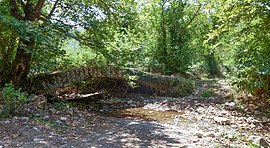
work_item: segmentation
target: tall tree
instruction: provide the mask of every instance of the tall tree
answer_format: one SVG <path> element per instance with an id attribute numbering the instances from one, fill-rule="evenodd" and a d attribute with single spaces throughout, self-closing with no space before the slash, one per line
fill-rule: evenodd
<path id="1" fill-rule="evenodd" d="M 269 98 L 270 91 L 269 89 L 270 83 L 269 79 L 270 75 L 270 62 L 269 58 L 270 52 L 269 48 L 270 44 L 270 29 L 269 25 L 270 21 L 270 4 L 268 0 L 258 0 L 254 1 L 250 0 L 231 0 L 227 1 L 223 0 L 221 1 L 214 1 L 212 6 L 216 6 L 220 8 L 220 11 L 215 15 L 218 17 L 220 25 L 212 33 L 212 37 L 217 37 L 223 33 L 230 32 L 230 39 L 226 40 L 225 42 L 221 40 L 217 43 L 223 44 L 232 49 L 236 51 L 236 55 L 235 60 L 238 71 L 236 76 L 238 77 L 237 82 L 238 86 L 247 90 L 253 93 L 255 93 L 259 90 L 260 93 L 264 93 L 265 96 Z"/>
<path id="2" fill-rule="evenodd" d="M 2 57 L 0 58 L 1 62 L 0 68 L 1 72 L 1 84 L 8 83 L 10 80 L 17 87 L 21 87 L 26 88 L 26 82 L 29 71 L 30 71 L 31 63 L 33 56 L 38 50 L 43 50 L 43 52 L 51 52 L 56 48 L 51 49 L 47 49 L 50 47 L 41 47 L 45 44 L 51 44 L 55 45 L 58 43 L 53 36 L 59 34 L 60 36 L 62 31 L 55 29 L 60 26 L 56 22 L 52 22 L 52 18 L 56 10 L 57 5 L 59 4 L 59 0 L 53 1 L 37 0 L 39 1 L 29 0 L 25 1 L 19 0 L 4 0 L 0 2 L 1 7 L 0 12 L 0 22 L 1 30 L 0 37 L 1 43 L 0 52 Z M 52 41 L 57 42 L 55 43 L 49 43 Z M 54 31 L 50 31 L 50 30 L 54 28 Z M 53 53 L 57 54 L 58 52 Z"/>
<path id="3" fill-rule="evenodd" d="M 148 24 L 148 34 L 150 42 L 149 47 L 151 47 L 152 57 L 152 69 L 156 69 L 160 72 L 167 74 L 184 73 L 187 71 L 188 67 L 192 62 L 192 57 L 193 49 L 189 45 L 189 41 L 191 33 L 189 29 L 199 15 L 201 11 L 201 5 L 195 1 L 183 0 L 154 0 L 150 1 L 147 1 L 151 4 L 145 7 L 147 13 L 142 14 L 144 15 L 147 14 L 150 16 L 145 18 L 150 20 Z"/>
<path id="4" fill-rule="evenodd" d="M 137 32 L 136 29 L 136 3 L 132 0 L 128 1 L 118 0 L 99 0 L 95 1 L 77 0 L 73 1 L 63 0 L 29 0 L 25 1 L 19 0 L 4 0 L 0 2 L 0 24 L 1 28 L 0 37 L 1 44 L 0 51 L 1 56 L 0 61 L 0 84 L 2 85 L 11 81 L 17 87 L 27 88 L 27 78 L 32 64 L 36 64 L 50 62 L 56 59 L 55 57 L 64 53 L 60 47 L 63 41 L 67 38 L 74 38 L 82 44 L 93 49 L 107 58 L 115 59 L 121 52 L 115 53 L 108 49 L 109 43 L 113 42 L 117 36 L 117 34 L 122 34 L 127 36 Z M 121 42 L 122 38 L 117 41 Z"/>

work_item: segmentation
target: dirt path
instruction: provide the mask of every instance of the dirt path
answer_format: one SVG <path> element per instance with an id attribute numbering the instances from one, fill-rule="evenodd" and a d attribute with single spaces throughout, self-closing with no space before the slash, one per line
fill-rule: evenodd
<path id="1" fill-rule="evenodd" d="M 204 83 L 191 95 L 183 98 L 135 96 L 126 98 L 111 98 L 93 103 L 89 103 L 87 109 L 79 109 L 75 107 L 59 110 L 52 107 L 40 112 L 31 118 L 27 117 L 17 117 L 0 121 L 0 147 L 85 147 L 103 147 L 107 148 L 118 147 L 219 147 L 249 147 L 252 143 L 260 145 L 268 146 L 266 141 L 270 142 L 270 129 L 269 118 L 263 116 L 259 113 L 252 113 L 248 114 L 238 109 L 238 106 L 233 103 L 224 101 L 224 97 L 228 97 L 228 91 L 229 87 L 223 80 L 218 83 L 210 82 Z"/>

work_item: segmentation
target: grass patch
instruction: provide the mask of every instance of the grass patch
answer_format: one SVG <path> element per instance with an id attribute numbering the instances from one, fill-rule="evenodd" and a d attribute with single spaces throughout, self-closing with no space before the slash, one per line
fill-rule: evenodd
<path id="1" fill-rule="evenodd" d="M 205 99 L 208 98 L 213 97 L 215 94 L 216 93 L 212 90 L 204 90 L 201 95 L 201 97 Z"/>

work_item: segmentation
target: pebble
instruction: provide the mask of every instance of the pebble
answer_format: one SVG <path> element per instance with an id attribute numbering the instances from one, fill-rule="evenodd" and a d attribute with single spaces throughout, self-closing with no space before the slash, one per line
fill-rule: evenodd
<path id="1" fill-rule="evenodd" d="M 195 110 L 199 113 L 203 113 L 203 112 L 205 109 L 203 107 L 199 107 Z"/>
<path id="2" fill-rule="evenodd" d="M 75 114 L 74 113 L 73 109 L 71 108 L 70 108 L 66 110 L 66 114 L 67 113 L 71 115 Z"/>
<path id="3" fill-rule="evenodd" d="M 237 108 L 235 103 L 233 102 L 227 102 L 224 104 L 224 108 L 229 110 L 233 110 Z"/>
<path id="4" fill-rule="evenodd" d="M 60 117 L 61 122 L 62 121 L 66 121 L 67 119 L 67 117 Z"/>
<path id="5" fill-rule="evenodd" d="M 230 124 L 230 120 L 226 118 L 222 117 L 215 117 L 214 120 L 215 122 L 221 125 L 226 125 Z"/>
<path id="6" fill-rule="evenodd" d="M 200 141 L 199 138 L 195 137 L 197 138 L 193 138 L 192 141 L 194 143 L 196 143 Z"/>
<path id="7" fill-rule="evenodd" d="M 256 122 L 260 122 L 253 117 L 249 117 L 245 120 L 250 123 Z"/>
<path id="8" fill-rule="evenodd" d="M 57 110 L 54 108 L 50 108 L 49 111 L 51 114 L 55 114 Z"/>
<path id="9" fill-rule="evenodd" d="M 37 127 L 33 127 L 33 130 L 38 131 L 40 131 Z"/>
<path id="10" fill-rule="evenodd" d="M 264 116 L 262 118 L 262 122 L 269 122 L 270 120 L 270 119 Z"/>
<path id="11" fill-rule="evenodd" d="M 28 121 L 29 121 L 29 117 L 21 117 L 21 120 Z"/>
<path id="12" fill-rule="evenodd" d="M 230 126 L 233 128 L 237 128 L 239 126 L 234 124 Z"/>
<path id="13" fill-rule="evenodd" d="M 197 138 L 202 138 L 203 137 L 203 133 L 202 132 L 198 132 L 193 135 L 199 137 Z"/>
<path id="14" fill-rule="evenodd" d="M 63 122 L 59 120 L 56 120 L 55 123 L 58 124 L 63 124 Z"/>
<path id="15" fill-rule="evenodd" d="M 51 116 L 45 115 L 43 118 L 43 119 L 48 120 L 50 117 Z"/>
<path id="16" fill-rule="evenodd" d="M 199 121 L 203 119 L 203 116 L 197 115 L 196 119 L 197 117 L 197 121 L 198 119 Z"/>
<path id="17" fill-rule="evenodd" d="M 235 140 L 237 137 L 237 135 L 230 133 L 226 136 L 226 137 L 230 139 L 231 140 Z"/>
<path id="18" fill-rule="evenodd" d="M 3 122 L 5 123 L 3 124 L 10 124 L 10 121 L 8 120 Z"/>
<path id="19" fill-rule="evenodd" d="M 253 135 L 249 137 L 249 139 L 253 144 L 267 148 L 270 147 L 270 144 L 263 138 L 259 136 L 255 136 Z"/>
<path id="20" fill-rule="evenodd" d="M 217 135 L 213 132 L 208 132 L 203 135 L 206 137 L 208 137 L 215 138 L 216 136 Z"/>
<path id="21" fill-rule="evenodd" d="M 32 99 L 33 102 L 36 102 L 36 106 L 40 109 L 45 109 L 47 105 L 47 98 L 43 95 L 36 95 L 38 96 L 34 96 Z"/>
<path id="22" fill-rule="evenodd" d="M 149 103 L 149 100 L 143 100 L 144 103 Z"/>
<path id="23" fill-rule="evenodd" d="M 34 138 L 34 141 L 37 142 L 44 141 L 44 139 L 40 138 Z"/>

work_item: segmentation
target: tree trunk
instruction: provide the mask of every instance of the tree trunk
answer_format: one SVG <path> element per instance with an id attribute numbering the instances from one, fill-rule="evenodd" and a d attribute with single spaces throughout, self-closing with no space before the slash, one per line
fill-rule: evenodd
<path id="1" fill-rule="evenodd" d="M 5 57 L 3 58 L 2 56 L 2 63 L 0 65 L 0 87 L 2 87 L 5 85 L 3 84 L 10 83 L 11 77 L 11 65 L 10 67 L 11 63 L 10 64 L 9 59 Z"/>
<path id="2" fill-rule="evenodd" d="M 23 90 L 27 90 L 27 77 L 30 70 L 32 54 L 31 52 L 33 51 L 35 44 L 35 40 L 31 38 L 31 36 L 27 36 L 31 39 L 28 40 L 25 36 L 24 38 L 20 38 L 19 45 L 16 52 L 15 58 L 12 62 L 8 69 L 4 75 L 6 75 L 4 79 L 7 79 L 4 81 L 9 81 L 11 80 L 16 89 L 17 88 L 22 88 Z M 45 0 L 40 0 L 34 1 L 30 0 L 24 1 L 9 0 L 10 9 L 9 10 L 11 15 L 15 18 L 20 21 L 24 21 L 33 22 L 37 20 L 43 20 L 43 21 L 47 18 L 49 19 L 53 14 L 55 10 L 59 0 L 56 0 L 51 11 L 49 11 L 49 15 L 48 16 L 44 16 L 44 18 L 41 17 L 42 15 L 41 11 L 44 6 Z M 0 83 L 2 83 L 1 80 L 0 78 Z"/>
<path id="3" fill-rule="evenodd" d="M 20 42 L 20 46 L 18 47 L 14 62 L 13 63 L 13 67 L 12 82 L 16 89 L 17 88 L 22 88 L 23 90 L 27 90 L 27 77 L 30 70 L 30 66 L 32 54 L 29 52 L 26 51 L 34 48 L 35 42 L 34 40 L 27 41 L 23 39 L 21 39 Z M 24 46 L 21 46 L 22 45 Z"/>

